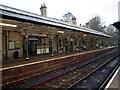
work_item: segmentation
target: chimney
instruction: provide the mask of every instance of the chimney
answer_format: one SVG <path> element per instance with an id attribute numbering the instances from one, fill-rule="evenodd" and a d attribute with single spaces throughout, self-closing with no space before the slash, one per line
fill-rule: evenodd
<path id="1" fill-rule="evenodd" d="M 75 26 L 77 24 L 76 19 L 76 17 L 74 15 L 72 18 L 72 22 Z"/>
<path id="2" fill-rule="evenodd" d="M 45 16 L 46 18 L 47 14 L 47 6 L 46 8 L 45 4 L 46 3 L 42 4 L 41 5 L 40 11 L 41 9 L 41 15 Z"/>
<path id="3" fill-rule="evenodd" d="M 86 23 L 86 27 L 88 28 L 89 27 L 89 23 L 90 22 Z"/>

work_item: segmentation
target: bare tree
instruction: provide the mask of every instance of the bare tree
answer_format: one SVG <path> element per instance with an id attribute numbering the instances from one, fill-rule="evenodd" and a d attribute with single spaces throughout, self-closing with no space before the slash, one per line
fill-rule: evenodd
<path id="1" fill-rule="evenodd" d="M 103 24 L 100 17 L 98 16 L 96 16 L 92 18 L 88 23 L 88 28 L 90 28 L 98 31 L 102 31 L 103 26 L 102 28 L 102 26 Z"/>
<path id="2" fill-rule="evenodd" d="M 73 17 L 72 13 L 68 12 L 68 13 L 63 15 L 62 20 L 64 21 L 72 24 L 73 22 L 72 21 L 72 17 Z"/>

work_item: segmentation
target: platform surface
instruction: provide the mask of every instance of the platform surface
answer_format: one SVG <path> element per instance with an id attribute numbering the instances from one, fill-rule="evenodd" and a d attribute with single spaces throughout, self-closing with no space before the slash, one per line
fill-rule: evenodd
<path id="1" fill-rule="evenodd" d="M 93 51 L 86 50 L 79 52 L 80 51 L 71 52 L 68 54 L 64 52 L 65 53 L 61 53 L 57 54 L 59 53 L 53 55 L 55 56 L 51 57 L 51 54 L 45 55 L 44 55 L 30 56 L 30 60 L 28 61 L 27 62 L 25 58 L 12 59 L 8 60 L 10 59 L 2 61 L 2 68 L 14 66 L 24 64 L 31 63 L 32 62 L 43 61 L 56 58 L 62 57 L 69 56 L 77 54 L 81 54 L 80 53 L 82 54 L 92 52 L 99 50 L 100 49 L 95 49 L 97 50 L 91 50 Z"/>
<path id="2" fill-rule="evenodd" d="M 51 57 L 51 54 L 45 55 L 44 55 L 30 56 L 30 60 L 28 61 L 27 62 L 25 58 L 14 59 L 8 60 L 3 60 L 2 63 L 2 68 L 14 66 L 19 65 L 25 64 L 38 61 L 43 61 L 51 59 L 56 58 L 62 57 L 69 56 L 77 54 L 83 54 L 97 51 L 110 48 L 114 48 L 112 47 L 106 47 L 108 48 L 95 49 L 88 51 L 90 50 L 85 50 L 80 52 L 78 51 L 68 53 L 70 54 L 65 53 L 61 53 L 57 54 L 59 53 L 55 54 L 54 53 L 54 57 Z"/>
<path id="3" fill-rule="evenodd" d="M 111 79 L 106 87 L 106 90 L 112 89 L 119 90 L 120 90 L 120 67 L 119 67 Z"/>
<path id="4" fill-rule="evenodd" d="M 51 58 L 51 54 L 45 55 L 32 56 L 31 55 L 30 60 L 26 61 L 26 59 L 25 58 L 21 58 L 8 60 L 2 61 L 2 68 L 14 66 L 28 63 L 39 61 L 43 61 L 51 59 L 56 58 L 62 57 L 75 54 L 80 53 L 78 52 L 73 52 L 69 54 L 65 53 L 62 53 L 55 55 L 52 57 Z"/>

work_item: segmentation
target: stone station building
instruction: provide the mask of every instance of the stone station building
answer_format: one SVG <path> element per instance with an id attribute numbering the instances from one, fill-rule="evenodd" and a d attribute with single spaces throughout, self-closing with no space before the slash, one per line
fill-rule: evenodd
<path id="1" fill-rule="evenodd" d="M 1 49 L 0 50 L 0 55 L 3 61 L 4 60 L 9 59 L 26 57 L 26 60 L 29 60 L 29 56 L 44 55 L 51 54 L 49 55 L 53 56 L 60 53 L 68 53 L 86 50 L 91 50 L 107 46 L 109 41 L 110 41 L 110 36 L 100 32 L 86 28 L 74 25 L 76 24 L 76 21 L 72 21 L 75 23 L 71 24 L 50 18 L 47 17 L 47 7 L 44 5 L 42 5 L 40 9 L 42 14 L 43 15 L 40 15 L 25 11 L 10 7 L 4 5 L 0 5 L 0 9 L 1 9 L 0 15 L 2 15 L 2 17 L 0 18 L 2 21 L 0 24 L 1 27 L 2 25 L 2 31 L 0 31 L 0 40 L 2 36 L 2 39 L 0 45 L 3 48 Z M 73 19 L 71 20 L 75 20 L 77 19 Z"/>

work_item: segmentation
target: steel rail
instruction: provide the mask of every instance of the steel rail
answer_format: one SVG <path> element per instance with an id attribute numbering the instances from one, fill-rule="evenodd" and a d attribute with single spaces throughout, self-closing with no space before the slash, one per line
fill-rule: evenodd
<path id="1" fill-rule="evenodd" d="M 100 69 L 106 65 L 110 62 L 111 62 L 111 60 L 115 59 L 118 55 L 117 53 L 117 55 L 109 59 L 110 60 L 101 65 L 93 71 L 84 77 L 79 80 L 75 83 L 68 87 L 67 90 L 71 89 L 72 88 L 80 82 L 89 77 L 94 73 L 98 71 Z"/>
<path id="2" fill-rule="evenodd" d="M 53 80 L 65 75 L 66 75 L 78 69 L 79 68 L 81 68 L 79 67 L 74 69 L 73 69 L 67 72 L 57 76 L 48 80 L 36 85 L 29 88 L 27 89 L 36 88 L 37 88 L 42 85 Z M 82 66 L 80 67 L 82 67 L 94 62 L 98 60 L 94 60 L 94 61 L 88 63 Z M 112 53 L 108 54 L 99 58 L 99 59 L 107 56 L 111 54 Z M 115 55 L 114 57 L 116 57 Z M 80 80 L 82 80 L 81 78 Z M 94 71 L 93 70 L 93 72 L 94 72 Z M 88 76 L 88 75 L 87 74 L 87 76 Z M 71 86 L 70 85 L 70 87 L 71 87 Z M 68 88 L 69 88 L 69 87 L 68 86 Z"/>
<path id="3" fill-rule="evenodd" d="M 52 78 L 48 80 L 44 81 L 43 82 L 29 88 L 30 89 L 31 88 L 35 88 L 41 85 L 53 80 L 57 78 L 65 75 L 72 72 L 77 69 L 81 67 L 85 66 L 91 63 L 96 61 L 101 58 L 105 57 L 118 51 L 116 50 L 113 51 L 115 52 L 111 51 L 113 52 L 108 54 L 104 53 L 106 54 L 100 57 L 95 60 L 88 63 L 79 67 L 73 69 L 62 74 Z M 14 83 L 13 86 L 17 84 L 15 83 Z M 24 80 L 20 81 L 23 82 Z M 32 76 L 32 78 L 33 78 L 33 77 Z M 27 80 L 25 80 L 25 81 L 26 81 Z"/>

